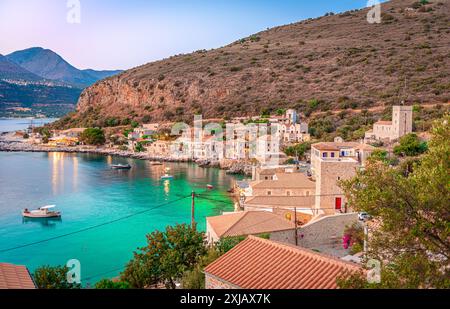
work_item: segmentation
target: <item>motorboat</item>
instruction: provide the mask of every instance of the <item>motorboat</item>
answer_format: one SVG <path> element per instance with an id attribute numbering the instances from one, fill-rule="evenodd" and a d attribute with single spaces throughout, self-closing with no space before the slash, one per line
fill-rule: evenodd
<path id="1" fill-rule="evenodd" d="M 162 177 L 161 175 L 161 180 L 170 180 L 174 178 L 173 175 L 171 175 L 169 174 L 170 168 L 165 168 L 165 173 Z"/>
<path id="2" fill-rule="evenodd" d="M 128 165 L 118 164 L 114 164 L 116 165 L 111 165 L 112 170 L 113 169 L 122 170 L 128 170 L 132 168 L 131 165 L 127 164 Z"/>
<path id="3" fill-rule="evenodd" d="M 43 206 L 36 210 L 32 210 L 24 209 L 22 213 L 22 216 L 26 218 L 56 218 L 61 217 L 61 212 L 57 211 L 52 211 L 50 210 L 56 207 L 55 205 L 49 205 L 47 206 Z"/>
<path id="4" fill-rule="evenodd" d="M 209 185 L 208 183 L 207 188 L 211 190 L 214 189 L 214 186 L 210 184 Z"/>
<path id="5" fill-rule="evenodd" d="M 174 178 L 173 175 L 167 174 L 168 173 L 164 174 L 165 175 L 161 176 L 161 180 L 169 180 Z"/>

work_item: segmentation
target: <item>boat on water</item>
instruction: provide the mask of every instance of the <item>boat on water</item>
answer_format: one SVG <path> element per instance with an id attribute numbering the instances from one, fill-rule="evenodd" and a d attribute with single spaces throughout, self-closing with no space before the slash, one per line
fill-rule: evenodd
<path id="1" fill-rule="evenodd" d="M 120 170 L 128 170 L 132 168 L 131 165 L 127 164 L 128 165 L 118 164 L 113 164 L 115 165 L 111 165 L 112 170 L 113 169 Z"/>
<path id="2" fill-rule="evenodd" d="M 57 211 L 52 211 L 50 210 L 56 207 L 55 205 L 49 205 L 47 206 L 43 206 L 36 210 L 32 210 L 24 209 L 21 215 L 25 218 L 57 218 L 61 217 L 61 212 Z"/>
<path id="3" fill-rule="evenodd" d="M 174 178 L 174 176 L 170 174 L 169 175 L 170 168 L 166 168 L 165 170 L 165 174 L 163 176 L 162 175 L 160 179 L 163 180 L 170 180 Z"/>
<path id="4" fill-rule="evenodd" d="M 209 185 L 208 183 L 207 188 L 210 190 L 214 189 L 214 186 L 210 184 Z"/>
<path id="5" fill-rule="evenodd" d="M 150 162 L 150 165 L 155 166 L 159 166 L 163 165 L 163 163 L 159 161 L 154 161 Z"/>
<path id="6" fill-rule="evenodd" d="M 161 175 L 161 180 L 169 180 L 174 178 L 174 176 L 166 173 L 166 175 L 165 173 L 162 177 Z"/>

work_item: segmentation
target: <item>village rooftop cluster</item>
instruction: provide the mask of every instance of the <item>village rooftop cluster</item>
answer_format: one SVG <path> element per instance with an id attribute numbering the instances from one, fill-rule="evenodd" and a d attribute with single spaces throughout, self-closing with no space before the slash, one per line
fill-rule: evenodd
<path id="1" fill-rule="evenodd" d="M 287 110 L 285 114 L 264 119 L 253 117 L 250 122 L 256 124 L 264 120 L 264 124 L 272 134 L 258 135 L 258 130 L 253 131 L 255 135 L 252 144 L 252 130 L 243 123 L 249 119 L 234 119 L 219 128 L 211 126 L 208 130 L 184 127 L 175 138 L 162 129 L 166 124 L 146 124 L 135 128 L 126 135 L 117 136 L 125 141 L 119 146 L 110 143 L 103 147 L 111 149 L 120 148 L 130 152 L 145 152 L 148 158 L 215 163 L 221 165 L 225 161 L 245 162 L 250 168 L 247 179 L 236 181 L 232 190 L 236 200 L 235 211 L 206 219 L 207 223 L 206 236 L 207 242 L 212 245 L 225 237 L 249 237 L 205 269 L 206 288 L 247 288 L 270 289 L 336 288 L 336 277 L 345 272 L 355 273 L 363 271 L 363 260 L 367 239 L 376 225 L 367 214 L 353 212 L 340 185 L 340 181 L 351 179 L 360 169 L 364 169 L 367 160 L 377 148 L 371 145 L 380 141 L 390 146 L 412 130 L 412 106 L 393 106 L 392 122 L 380 121 L 375 123 L 372 130 L 367 132 L 363 140 L 347 142 L 338 137 L 332 142 L 313 143 L 306 160 L 300 161 L 298 157 L 289 158 L 281 151 L 287 146 L 311 141 L 311 137 L 308 133 L 308 124 L 301 119 L 295 110 Z M 45 146 L 50 148 L 65 147 L 80 147 L 80 136 L 85 129 L 80 128 L 61 131 L 53 131 Z M 364 230 L 366 240 L 363 247 L 355 253 L 344 242 L 347 228 L 357 226 Z M 42 144 L 43 135 L 30 131 L 27 143 Z M 224 127 L 233 129 L 232 139 L 225 142 L 225 134 L 217 138 L 217 131 Z M 2 264 L 2 268 L 11 273 L 12 265 Z M 304 265 L 293 270 L 292 264 Z M 29 286 L 28 280 L 23 286 Z"/>

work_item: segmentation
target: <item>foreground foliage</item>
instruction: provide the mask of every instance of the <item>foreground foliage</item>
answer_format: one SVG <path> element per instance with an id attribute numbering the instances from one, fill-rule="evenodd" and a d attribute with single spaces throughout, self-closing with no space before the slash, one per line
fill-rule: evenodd
<path id="1" fill-rule="evenodd" d="M 204 241 L 204 234 L 187 225 L 183 224 L 184 225 L 168 226 L 164 232 L 158 231 L 153 232 L 147 236 L 147 246 L 140 249 L 134 253 L 134 257 L 127 265 L 125 270 L 121 276 L 121 280 L 129 283 L 132 288 L 144 288 L 160 284 L 164 284 L 167 288 L 175 289 L 177 281 L 183 276 L 184 272 L 193 270 L 200 258 L 206 253 L 206 249 Z"/>
<path id="2" fill-rule="evenodd" d="M 36 269 L 33 275 L 33 278 L 36 284 L 39 289 L 80 289 L 81 285 L 75 283 L 71 284 L 67 282 L 67 278 L 66 276 L 69 268 L 65 266 L 54 266 L 56 267 L 48 266 L 43 266 L 37 269 Z"/>
<path id="3" fill-rule="evenodd" d="M 369 249 L 368 256 L 382 261 L 381 284 L 367 284 L 363 277 L 339 281 L 340 286 L 357 288 L 368 287 L 405 288 L 450 288 L 449 264 L 450 252 L 450 159 L 450 135 L 449 124 L 450 118 L 447 114 L 442 120 L 436 122 L 431 132 L 432 136 L 427 154 L 409 164 L 391 168 L 385 162 L 376 160 L 369 162 L 365 170 L 358 173 L 355 178 L 342 184 L 351 204 L 355 210 L 367 212 L 374 217 L 378 226 L 371 231 L 369 239 Z"/>

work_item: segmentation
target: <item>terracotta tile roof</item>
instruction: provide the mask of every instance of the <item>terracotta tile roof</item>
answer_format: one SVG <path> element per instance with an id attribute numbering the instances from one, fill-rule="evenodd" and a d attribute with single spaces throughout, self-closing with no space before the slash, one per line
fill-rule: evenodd
<path id="1" fill-rule="evenodd" d="M 315 189 L 315 183 L 302 173 L 276 173 L 277 180 L 265 180 L 259 181 L 252 183 L 252 187 L 261 189 L 264 188 L 270 189 L 273 188 L 282 188 L 291 189 L 298 188 Z"/>
<path id="2" fill-rule="evenodd" d="M 337 289 L 336 278 L 340 275 L 362 271 L 360 267 L 355 264 L 313 252 L 309 250 L 250 236 L 217 260 L 206 267 L 204 271 L 207 275 L 211 275 L 232 285 L 245 289 Z"/>
<path id="3" fill-rule="evenodd" d="M 346 149 L 351 148 L 365 150 L 372 150 L 376 148 L 373 146 L 356 142 L 344 142 L 340 143 L 332 142 L 320 142 L 322 143 L 313 144 L 312 147 L 318 150 L 323 151 L 339 151 L 342 149 Z"/>
<path id="4" fill-rule="evenodd" d="M 281 207 L 295 207 L 312 208 L 315 204 L 315 195 L 309 196 L 258 196 L 252 197 L 245 201 L 245 205 L 254 206 Z M 314 194 L 314 192 L 311 193 Z"/>
<path id="5" fill-rule="evenodd" d="M 376 125 L 392 125 L 392 121 L 379 121 L 374 124 Z"/>
<path id="6" fill-rule="evenodd" d="M 25 266 L 21 266 L 10 264 L 4 263 L 0 263 L 0 289 L 36 289 L 35 285 L 28 270 Z"/>
<path id="7" fill-rule="evenodd" d="M 259 170 L 259 174 L 262 175 L 275 175 L 275 174 L 284 170 L 284 168 L 265 168 L 267 169 L 263 169 Z"/>
<path id="8" fill-rule="evenodd" d="M 246 212 L 241 212 L 212 217 L 208 217 L 207 221 L 218 237 L 229 237 L 247 235 L 254 235 L 279 231 L 287 230 L 295 228 L 295 226 L 292 222 L 288 221 L 281 217 L 270 212 L 262 211 L 244 211 Z"/>

